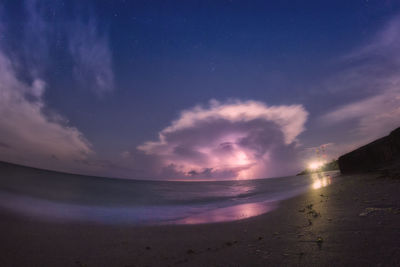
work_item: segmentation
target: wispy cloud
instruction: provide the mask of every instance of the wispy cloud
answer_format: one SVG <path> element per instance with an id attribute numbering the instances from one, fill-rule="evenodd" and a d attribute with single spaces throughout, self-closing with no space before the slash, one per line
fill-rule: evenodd
<path id="1" fill-rule="evenodd" d="M 368 141 L 386 134 L 393 129 L 400 126 L 400 15 L 390 21 L 384 28 L 373 37 L 369 43 L 361 47 L 344 57 L 347 66 L 332 79 L 328 83 L 333 91 L 342 94 L 361 94 L 367 97 L 360 98 L 337 108 L 322 116 L 321 121 L 332 123 L 339 123 L 351 120 L 355 122 L 352 131 L 358 141 Z"/>
<path id="2" fill-rule="evenodd" d="M 273 175 L 274 171 L 282 166 L 284 162 L 275 162 L 285 147 L 293 148 L 297 137 L 304 129 L 304 125 L 307 119 L 308 113 L 301 105 L 281 106 L 268 106 L 261 102 L 255 101 L 241 101 L 237 100 L 224 103 L 212 100 L 207 107 L 199 106 L 182 111 L 178 119 L 173 122 L 159 133 L 159 141 L 147 142 L 138 147 L 139 150 L 158 158 L 161 163 L 160 170 L 163 175 L 194 177 L 241 178 L 250 178 Z"/>
<path id="3" fill-rule="evenodd" d="M 112 70 L 112 54 L 109 45 L 108 35 L 100 33 L 96 25 L 96 21 L 92 16 L 87 22 L 79 21 L 74 21 L 68 31 L 69 39 L 69 47 L 74 63 L 74 72 L 75 76 L 81 85 L 91 90 L 99 96 L 101 96 L 105 93 L 114 90 L 114 74 Z"/>
<path id="4" fill-rule="evenodd" d="M 42 75 L 44 70 L 48 66 L 49 58 L 49 38 L 51 35 L 52 28 L 46 23 L 44 19 L 44 15 L 45 11 L 42 2 L 35 0 L 29 0 L 25 2 L 25 8 L 27 15 L 27 20 L 24 26 L 24 34 L 25 40 L 23 40 L 23 56 L 25 59 L 24 63 L 27 66 L 24 66 L 31 75 L 31 76 L 35 76 Z"/>
<path id="5" fill-rule="evenodd" d="M 55 4 L 49 5 L 46 1 L 36 0 L 28 0 L 24 2 L 27 15 L 25 26 L 25 38 L 23 48 L 24 52 L 24 67 L 33 75 L 41 75 L 48 69 L 54 67 L 52 64 L 57 64 L 49 51 L 56 49 L 57 41 L 66 42 L 66 46 L 63 47 L 65 51 L 58 50 L 57 53 L 66 53 L 71 58 L 73 75 L 80 88 L 88 90 L 100 97 L 106 93 L 115 90 L 114 75 L 112 64 L 112 53 L 109 42 L 108 33 L 106 29 L 100 30 L 96 17 L 90 13 L 84 13 L 80 8 L 72 18 L 66 17 L 62 15 L 58 19 L 56 14 L 61 13 L 62 9 Z"/>
<path id="6" fill-rule="evenodd" d="M 52 32 L 51 27 L 43 18 L 43 11 L 41 1 L 25 1 L 26 11 L 28 15 L 24 27 L 25 42 L 21 46 L 21 50 L 11 51 L 4 48 L 4 43 L 0 43 L 0 138 L 1 142 L 0 151 L 0 160 L 11 161 L 35 166 L 69 171 L 79 169 L 77 162 L 84 160 L 93 153 L 91 145 L 80 131 L 69 124 L 67 119 L 55 111 L 50 111 L 45 102 L 45 91 L 51 89 L 46 81 L 45 69 L 49 66 L 49 42 Z M 5 31 L 7 27 L 0 21 L 0 30 Z"/>

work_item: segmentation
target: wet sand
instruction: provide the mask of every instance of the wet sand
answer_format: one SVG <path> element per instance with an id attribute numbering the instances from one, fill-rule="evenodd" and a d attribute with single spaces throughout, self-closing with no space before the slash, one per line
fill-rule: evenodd
<path id="1" fill-rule="evenodd" d="M 303 195 L 281 202 L 276 210 L 260 216 L 234 222 L 197 225 L 173 225 L 140 227 L 79 224 L 45 223 L 22 217 L 0 210 L 0 266 L 301 266 L 400 266 L 400 179 L 374 173 L 337 177 L 331 186 L 311 190 Z"/>

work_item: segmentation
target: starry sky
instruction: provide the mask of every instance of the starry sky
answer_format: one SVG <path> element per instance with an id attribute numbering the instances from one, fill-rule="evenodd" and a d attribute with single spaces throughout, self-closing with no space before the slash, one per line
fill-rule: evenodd
<path id="1" fill-rule="evenodd" d="M 311 161 L 318 159 L 329 160 L 388 133 L 400 125 L 400 1 L 238 1 L 113 1 L 109 0 L 73 1 L 28 0 L 22 1 L 0 0 L 0 160 L 48 169 L 93 175 L 138 179 L 245 179 L 291 175 L 303 169 Z"/>

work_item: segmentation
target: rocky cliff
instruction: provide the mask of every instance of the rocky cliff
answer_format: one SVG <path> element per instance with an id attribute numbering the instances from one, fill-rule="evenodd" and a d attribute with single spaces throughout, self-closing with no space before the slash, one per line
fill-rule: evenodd
<path id="1" fill-rule="evenodd" d="M 400 128 L 393 131 L 387 136 L 379 139 L 371 143 L 361 147 L 351 152 L 339 157 L 339 167 L 342 173 L 349 173 L 371 171 L 375 170 L 391 165 L 400 163 Z"/>

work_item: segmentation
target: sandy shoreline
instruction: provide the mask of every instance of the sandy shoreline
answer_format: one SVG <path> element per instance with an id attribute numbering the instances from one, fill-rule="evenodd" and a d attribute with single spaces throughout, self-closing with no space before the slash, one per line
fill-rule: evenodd
<path id="1" fill-rule="evenodd" d="M 269 213 L 256 217 L 235 222 L 199 225 L 174 225 L 139 227 L 80 224 L 63 224 L 39 222 L 0 211 L 1 245 L 0 266 L 190 266 L 275 266 L 279 265 L 330 266 L 356 265 L 371 266 L 400 266 L 400 180 L 386 177 L 377 178 L 379 173 L 336 177 L 336 182 L 330 186 L 310 191 L 300 196 L 281 202 L 279 208 Z"/>

